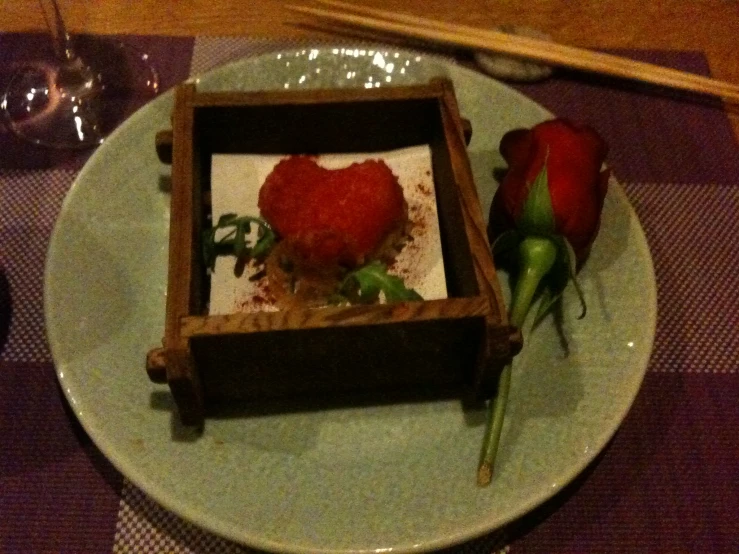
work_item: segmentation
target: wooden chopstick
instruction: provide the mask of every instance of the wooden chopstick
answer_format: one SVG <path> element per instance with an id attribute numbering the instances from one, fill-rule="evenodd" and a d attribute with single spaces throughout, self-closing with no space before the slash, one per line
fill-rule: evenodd
<path id="1" fill-rule="evenodd" d="M 624 78 L 723 98 L 733 103 L 739 103 L 739 85 L 652 64 L 632 60 L 617 56 L 525 37 L 463 25 L 442 22 L 423 17 L 360 6 L 336 0 L 317 0 L 317 2 L 347 11 L 338 11 L 302 6 L 286 6 L 291 10 L 323 19 L 337 21 L 354 26 L 480 50 L 495 52 L 526 58 L 550 64 Z"/>

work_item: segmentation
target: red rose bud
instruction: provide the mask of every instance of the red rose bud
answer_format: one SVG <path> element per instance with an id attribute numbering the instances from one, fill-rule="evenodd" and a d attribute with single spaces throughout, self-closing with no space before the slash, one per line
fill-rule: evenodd
<path id="1" fill-rule="evenodd" d="M 500 152 L 510 166 L 493 200 L 488 231 L 492 242 L 496 244 L 512 237 L 518 245 L 518 258 L 521 272 L 514 291 L 510 322 L 518 328 L 522 325 L 540 281 L 550 272 L 559 272 L 558 288 L 552 292 L 555 299 L 560 297 L 564 285 L 571 277 L 585 309 L 585 304 L 574 276 L 576 267 L 584 261 L 599 230 L 602 209 L 610 171 L 601 169 L 608 149 L 605 143 L 595 130 L 559 118 L 538 124 L 530 130 L 518 129 L 508 132 L 501 141 Z"/>
<path id="2" fill-rule="evenodd" d="M 508 132 L 501 141 L 500 150 L 509 168 L 492 202 L 488 231 L 495 250 L 516 245 L 519 268 L 510 311 L 510 323 L 517 328 L 522 327 L 535 294 L 543 279 L 549 275 L 549 302 L 542 302 L 537 321 L 561 295 L 565 285 L 571 279 L 585 309 L 584 299 L 575 278 L 576 267 L 584 261 L 599 230 L 602 208 L 607 189 L 609 171 L 601 169 L 607 152 L 607 145 L 593 129 L 556 118 L 537 125 L 530 130 L 518 129 Z M 484 486 L 490 482 L 502 429 L 511 378 L 511 364 L 504 368 L 499 377 L 497 395 L 491 400 L 478 475 L 478 483 Z"/>
<path id="3" fill-rule="evenodd" d="M 496 194 L 491 207 L 489 232 L 492 243 L 504 230 L 519 227 L 527 200 L 538 176 L 546 170 L 549 195 L 554 228 L 551 233 L 565 238 L 573 248 L 578 264 L 583 262 L 599 229 L 602 208 L 607 189 L 609 171 L 601 169 L 609 148 L 596 131 L 589 127 L 578 125 L 562 119 L 555 119 L 538 124 L 530 130 L 518 129 L 506 133 L 501 141 L 500 150 L 509 167 L 508 171 Z"/>

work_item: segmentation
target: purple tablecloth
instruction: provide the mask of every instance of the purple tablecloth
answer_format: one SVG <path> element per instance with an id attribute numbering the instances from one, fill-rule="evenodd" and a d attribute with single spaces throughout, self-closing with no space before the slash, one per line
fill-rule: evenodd
<path id="1" fill-rule="evenodd" d="M 725 115 L 715 102 L 660 94 L 649 88 L 569 73 L 519 89 L 557 114 L 589 123 L 599 129 L 611 146 L 610 163 L 623 184 L 645 229 L 655 263 L 659 303 L 657 334 L 648 374 L 633 408 L 612 442 L 591 466 L 558 496 L 506 529 L 447 551 L 456 553 L 527 552 L 739 552 L 739 438 L 739 375 L 739 147 Z M 59 389 L 44 332 L 42 297 L 43 266 L 49 237 L 63 198 L 87 155 L 30 150 L 0 127 L 0 552 L 128 552 L 225 553 L 250 551 L 192 526 L 152 502 L 109 464 L 82 430 Z M 130 37 L 125 39 L 149 51 L 160 69 L 163 88 L 225 61 L 283 45 L 246 39 Z M 0 87 L 4 87 L 12 62 L 45 49 L 41 35 L 0 35 Z M 707 74 L 706 58 L 698 52 L 627 52 L 632 57 Z"/>

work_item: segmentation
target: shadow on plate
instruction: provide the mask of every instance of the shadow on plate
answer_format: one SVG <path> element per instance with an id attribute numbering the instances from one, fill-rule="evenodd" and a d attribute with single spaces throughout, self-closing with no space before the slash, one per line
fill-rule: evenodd
<path id="1" fill-rule="evenodd" d="M 103 345 L 113 343 L 120 334 L 125 333 L 138 295 L 125 261 L 120 259 L 109 244 L 105 244 L 96 231 L 96 226 L 99 222 L 98 214 L 69 213 L 64 220 L 64 232 L 66 237 L 73 237 L 66 240 L 64 255 L 57 253 L 53 258 L 55 263 L 49 266 L 53 273 L 47 284 L 50 309 L 47 315 L 50 328 L 54 330 L 57 363 L 70 363 L 83 358 Z M 68 311 L 64 306 L 75 306 L 74 314 Z"/>
<path id="2" fill-rule="evenodd" d="M 541 543 L 566 549 L 574 547 L 572 542 L 552 542 L 566 540 L 567 536 L 562 534 L 563 529 L 571 529 L 573 518 L 583 533 L 580 539 L 602 541 L 602 524 L 616 517 L 613 513 L 631 509 L 626 499 L 632 498 L 641 485 L 647 483 L 655 473 L 664 474 L 663 463 L 669 456 L 670 429 L 676 426 L 675 413 L 684 401 L 683 392 L 687 386 L 683 374 L 647 374 L 647 378 L 630 411 L 619 429 L 603 449 L 579 475 L 554 496 L 530 512 L 489 536 L 501 537 L 504 544 L 511 545 L 535 533 Z M 482 538 L 469 544 L 477 544 Z M 669 483 L 669 475 L 664 482 Z"/>
<path id="3" fill-rule="evenodd" d="M 278 415 L 304 414 L 308 413 L 317 414 L 335 410 L 429 403 L 444 401 L 458 401 L 464 413 L 466 425 L 481 426 L 485 424 L 485 412 L 484 405 L 468 396 L 461 396 L 458 389 L 440 388 L 421 390 L 417 387 L 413 389 L 399 389 L 368 392 L 358 392 L 317 395 L 309 397 L 286 397 L 263 400 L 221 400 L 209 402 L 204 426 L 210 421 L 257 418 Z M 194 442 L 204 434 L 204 427 L 185 426 L 181 423 L 174 400 L 168 389 L 151 392 L 149 404 L 152 409 L 171 413 L 170 426 L 172 440 L 179 442 Z"/>

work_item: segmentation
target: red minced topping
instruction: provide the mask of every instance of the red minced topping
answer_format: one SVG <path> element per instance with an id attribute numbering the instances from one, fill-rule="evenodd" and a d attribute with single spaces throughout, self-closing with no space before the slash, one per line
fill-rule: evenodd
<path id="1" fill-rule="evenodd" d="M 381 160 L 367 160 L 336 171 L 320 167 L 314 158 L 306 156 L 292 156 L 279 162 L 267 178 L 260 191 L 258 204 L 262 215 L 280 236 L 287 249 L 306 265 L 317 267 L 337 265 L 352 267 L 363 264 L 381 249 L 389 233 L 404 225 L 407 218 L 407 208 L 402 189 L 389 167 Z"/>

